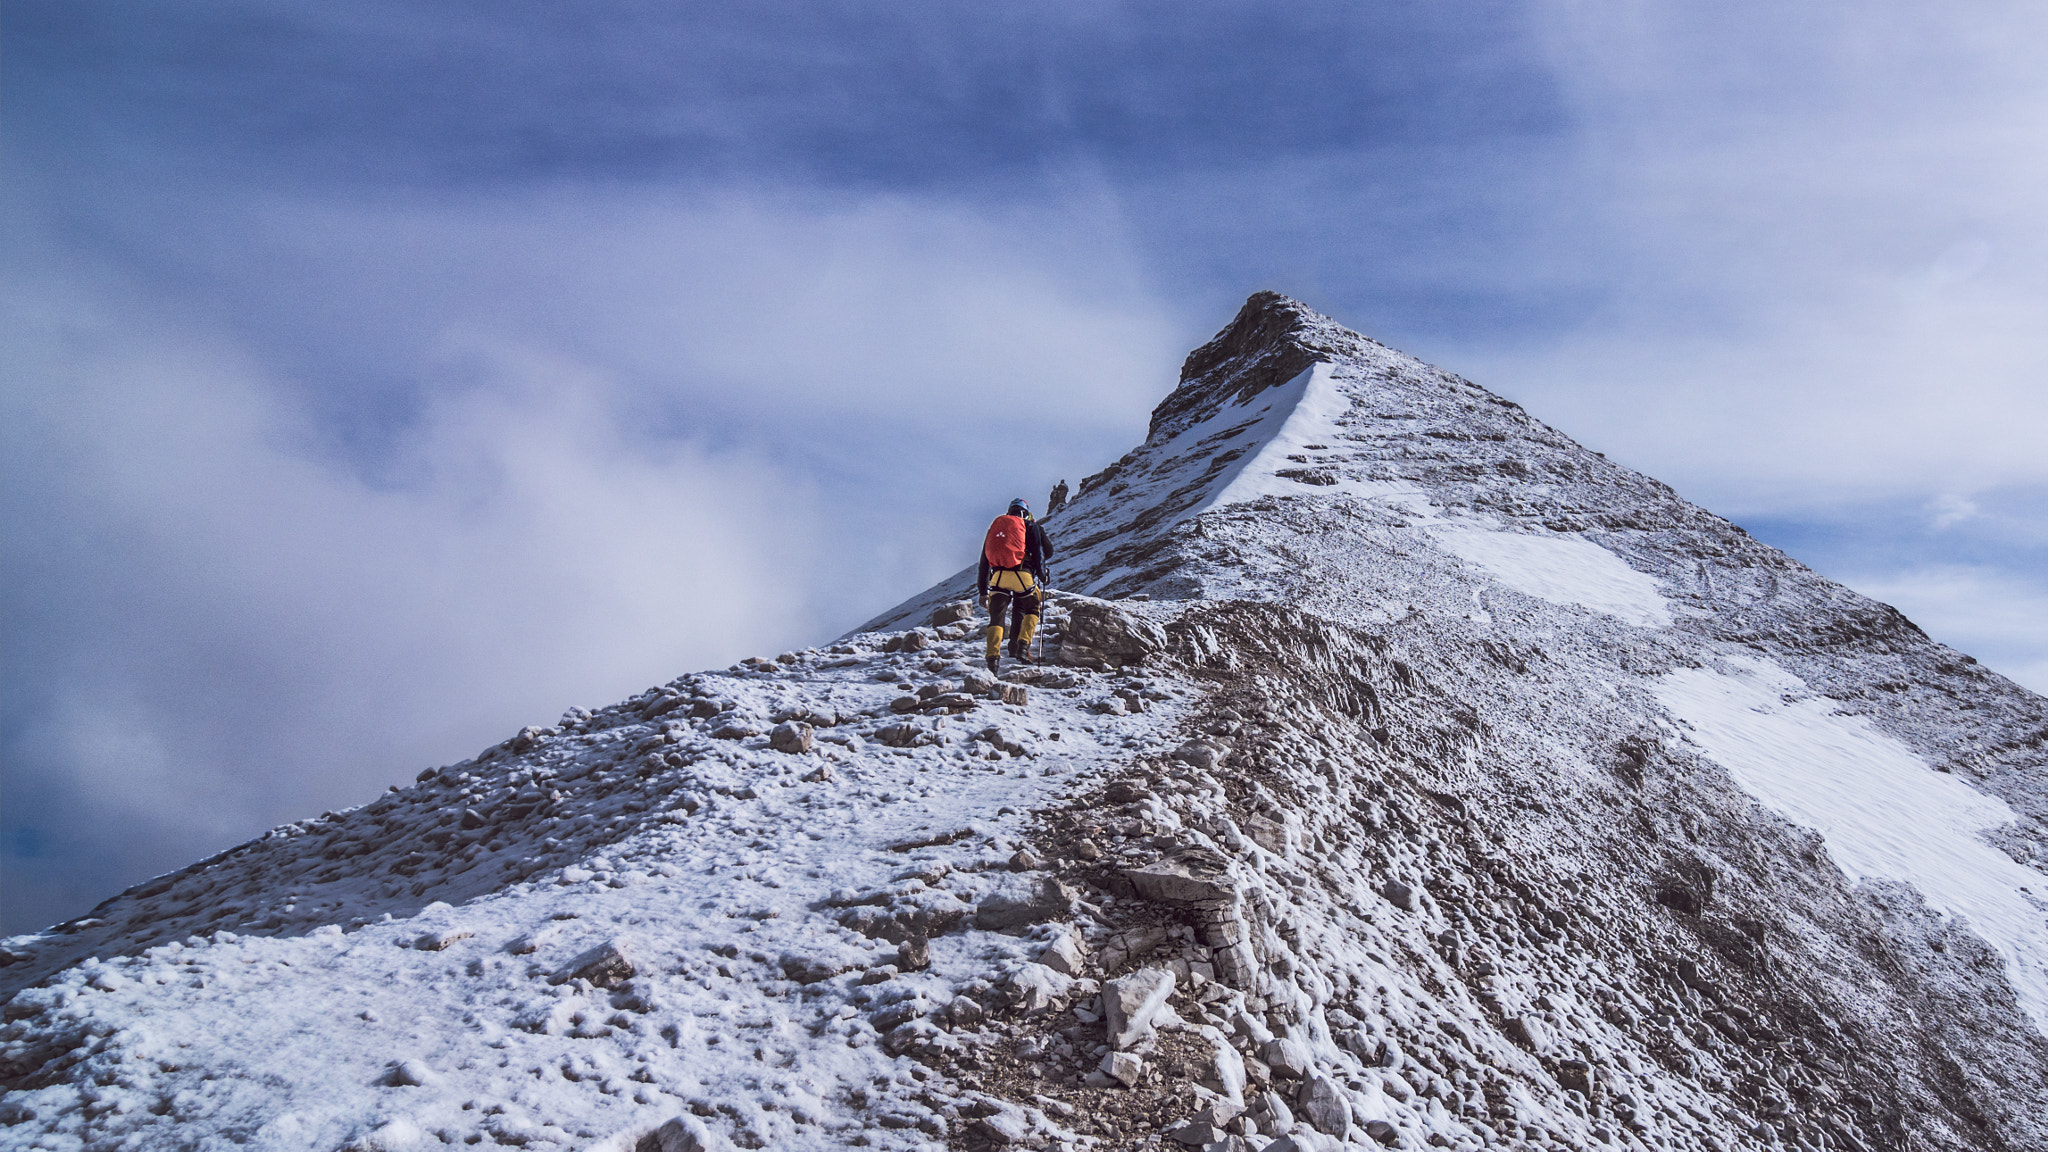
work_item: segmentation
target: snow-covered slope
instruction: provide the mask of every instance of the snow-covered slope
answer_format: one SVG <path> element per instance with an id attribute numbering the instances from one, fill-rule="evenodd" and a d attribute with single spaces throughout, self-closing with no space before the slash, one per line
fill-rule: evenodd
<path id="1" fill-rule="evenodd" d="M 305 822 L 114 898 L 87 919 L 7 943 L 1 1147 L 952 1147 L 1497 1148 L 2048 1148 L 2048 703 L 1929 640 L 1894 611 L 1830 583 L 1654 482 L 1586 451 L 1495 395 L 1352 333 L 1286 298 L 1262 293 L 1188 363 L 1141 446 L 1089 480 L 1046 525 L 1061 545 L 1049 667 L 980 676 L 963 572 L 828 647 L 683 678 L 595 715 L 578 711 L 358 809 Z"/>

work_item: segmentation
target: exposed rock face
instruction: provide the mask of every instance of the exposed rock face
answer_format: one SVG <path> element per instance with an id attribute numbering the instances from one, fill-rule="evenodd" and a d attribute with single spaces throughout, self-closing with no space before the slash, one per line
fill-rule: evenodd
<path id="1" fill-rule="evenodd" d="M 1607 462 L 1481 389 L 1361 338 L 1285 298 L 1262 294 L 1190 361 L 1146 439 L 1049 517 L 1067 587 L 1045 614 L 1064 667 L 1007 669 L 1002 683 L 968 679 L 978 655 L 956 577 L 833 646 L 680 679 L 624 704 L 533 730 L 356 811 L 299 824 L 108 901 L 88 919 L 5 946 L 0 1121 L 63 1146 L 151 1146 L 291 1119 L 309 1147 L 400 1140 L 557 1147 L 1159 1147 L 1325 1152 L 1338 1147 L 1714 1150 L 2048 1148 L 2048 951 L 2038 897 L 2048 890 L 2048 705 L 1651 481 Z M 346 1031 L 311 1026 L 347 1003 Z"/>

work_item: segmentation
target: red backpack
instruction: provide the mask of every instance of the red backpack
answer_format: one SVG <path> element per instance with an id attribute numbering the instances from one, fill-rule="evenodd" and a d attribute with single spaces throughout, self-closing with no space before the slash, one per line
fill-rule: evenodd
<path id="1" fill-rule="evenodd" d="M 1026 558 L 1027 526 L 1023 518 L 1015 515 L 1003 515 L 995 519 L 988 530 L 984 544 L 984 555 L 991 567 L 998 569 L 1015 569 L 1022 566 Z"/>

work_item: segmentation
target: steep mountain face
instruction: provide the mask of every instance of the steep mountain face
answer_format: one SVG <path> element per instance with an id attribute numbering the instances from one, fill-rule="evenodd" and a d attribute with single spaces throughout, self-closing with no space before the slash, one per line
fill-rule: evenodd
<path id="1" fill-rule="evenodd" d="M 113 898 L 86 919 L 6 943 L 0 1147 L 869 1147 L 1574 1148 L 2048 1149 L 2048 704 L 1650 480 L 1584 449 L 1483 389 L 1349 332 L 1290 299 L 1261 293 L 1187 364 L 1139 447 L 1085 482 L 1046 525 L 1060 548 L 1047 665 L 982 676 L 966 571 L 826 647 L 696 675 L 518 737 L 362 808 L 301 823 Z"/>

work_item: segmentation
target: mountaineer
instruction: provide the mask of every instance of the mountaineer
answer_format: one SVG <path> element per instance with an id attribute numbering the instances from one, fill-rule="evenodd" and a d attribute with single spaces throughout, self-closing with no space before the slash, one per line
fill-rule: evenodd
<path id="1" fill-rule="evenodd" d="M 978 571 L 977 590 L 978 602 L 989 610 L 991 620 L 987 628 L 987 664 L 992 673 L 998 669 L 1005 632 L 1005 618 L 1009 618 L 1010 655 L 1028 663 L 1030 646 L 1042 612 L 1042 595 L 1049 579 L 1046 563 L 1055 549 L 1041 526 L 1032 517 L 1026 501 L 1021 497 L 1012 500 L 1006 513 L 996 518 L 988 530 Z"/>

